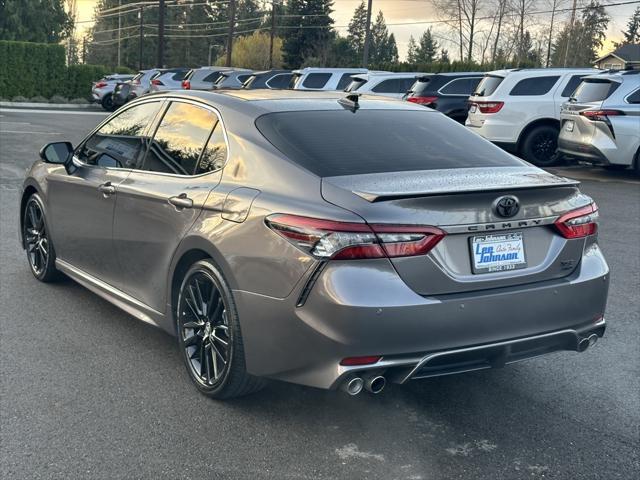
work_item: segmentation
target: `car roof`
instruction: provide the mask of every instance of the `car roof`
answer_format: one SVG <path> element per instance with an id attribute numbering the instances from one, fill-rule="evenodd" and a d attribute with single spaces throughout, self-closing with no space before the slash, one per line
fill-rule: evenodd
<path id="1" fill-rule="evenodd" d="M 579 68 L 569 67 L 565 68 L 557 67 L 555 68 L 525 68 L 503 69 L 486 72 L 486 75 L 495 76 L 506 77 L 510 75 L 516 75 L 521 74 L 528 77 L 543 76 L 550 74 L 579 73 L 590 72 L 595 73 L 599 71 L 598 69 L 586 67 Z"/>
<path id="2" fill-rule="evenodd" d="M 314 73 L 347 73 L 352 72 L 363 73 L 367 73 L 370 71 L 365 68 L 339 68 L 317 67 L 307 67 L 302 69 L 293 70 L 293 73 L 297 74 Z"/>
<path id="3" fill-rule="evenodd" d="M 414 77 L 424 76 L 428 74 L 421 72 L 387 72 L 375 71 L 371 71 L 367 73 L 360 73 L 352 75 L 351 77 L 360 79 L 365 80 L 376 78 Z"/>
<path id="4" fill-rule="evenodd" d="M 242 90 L 199 91 L 195 90 L 163 92 L 155 94 L 158 98 L 167 97 L 191 99 L 195 99 L 221 109 L 235 111 L 257 117 L 266 113 L 293 111 L 307 111 L 338 110 L 346 108 L 337 101 L 348 97 L 343 92 L 329 91 L 281 90 L 259 89 L 252 90 L 240 89 Z M 431 111 L 419 105 L 382 96 L 372 95 L 358 95 L 359 109 Z"/>
<path id="5" fill-rule="evenodd" d="M 587 79 L 606 79 L 621 82 L 628 80 L 632 82 L 640 83 L 640 70 L 624 70 L 622 71 L 605 71 L 598 74 L 590 75 L 583 78 Z"/>

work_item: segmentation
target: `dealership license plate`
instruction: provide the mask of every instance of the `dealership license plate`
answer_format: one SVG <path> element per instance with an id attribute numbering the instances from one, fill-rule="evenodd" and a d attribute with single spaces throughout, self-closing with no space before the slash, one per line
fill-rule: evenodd
<path id="1" fill-rule="evenodd" d="M 514 233 L 496 234 L 475 236 L 471 238 L 471 252 L 473 272 L 477 274 L 513 270 L 527 267 L 524 248 L 523 236 L 521 232 Z"/>
<path id="2" fill-rule="evenodd" d="M 470 114 L 471 113 L 475 113 L 477 110 L 477 106 L 476 104 L 472 104 L 469 109 Z"/>
<path id="3" fill-rule="evenodd" d="M 567 121 L 565 124 L 565 130 L 568 132 L 572 132 L 574 129 L 574 122 L 572 121 Z"/>

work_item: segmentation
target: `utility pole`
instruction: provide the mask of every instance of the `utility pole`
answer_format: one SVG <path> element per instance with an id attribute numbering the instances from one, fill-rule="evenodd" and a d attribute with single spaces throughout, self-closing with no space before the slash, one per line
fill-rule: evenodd
<path id="1" fill-rule="evenodd" d="M 367 14 L 365 30 L 365 39 L 363 51 L 363 58 L 362 62 L 364 68 L 367 68 L 368 64 L 369 51 L 371 39 L 370 25 L 371 23 L 372 0 L 368 0 L 367 10 Z"/>
<path id="2" fill-rule="evenodd" d="M 552 11 L 550 26 L 549 37 L 548 42 L 547 49 L 546 68 L 548 68 L 550 63 L 551 43 L 552 45 L 553 31 L 555 14 L 558 0 L 553 0 L 553 4 Z"/>
<path id="3" fill-rule="evenodd" d="M 575 17 L 577 0 L 573 0 L 572 12 L 571 17 L 570 24 L 570 28 L 567 34 L 565 51 L 564 58 L 563 67 L 567 67 L 568 54 L 569 46 L 571 42 L 571 37 L 573 32 Z"/>
<path id="4" fill-rule="evenodd" d="M 165 0 L 159 0 L 159 6 L 158 29 L 158 39 L 157 62 L 157 68 L 163 68 L 164 64 L 164 26 L 165 4 Z"/>
<path id="5" fill-rule="evenodd" d="M 142 70 L 143 66 L 143 20 L 144 8 L 141 4 L 138 14 L 139 22 L 139 70 Z"/>
<path id="6" fill-rule="evenodd" d="M 275 14 L 276 0 L 272 0 L 271 23 L 270 38 L 269 61 L 269 69 L 273 69 L 273 56 L 274 42 L 276 22 L 275 19 Z"/>
<path id="7" fill-rule="evenodd" d="M 117 41 L 117 65 L 120 66 L 121 64 L 121 0 L 118 0 L 118 20 Z"/>
<path id="8" fill-rule="evenodd" d="M 226 62 L 226 66 L 230 68 L 231 64 L 232 48 L 234 31 L 235 23 L 235 9 L 236 7 L 235 0 L 230 0 L 230 4 L 229 25 L 227 43 Z"/>

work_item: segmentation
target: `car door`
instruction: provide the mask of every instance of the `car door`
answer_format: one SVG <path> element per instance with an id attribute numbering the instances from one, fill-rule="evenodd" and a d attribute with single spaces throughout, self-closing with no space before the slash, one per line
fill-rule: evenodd
<path id="1" fill-rule="evenodd" d="M 172 257 L 180 242 L 197 218 L 210 192 L 220 181 L 221 169 L 227 158 L 227 145 L 223 126 L 216 111 L 210 107 L 187 100 L 170 100 L 156 129 L 142 167 L 134 170 L 119 186 L 114 219 L 114 246 L 121 270 L 119 282 L 122 290 L 156 311 L 164 312 L 166 279 Z"/>
<path id="2" fill-rule="evenodd" d="M 143 158 L 148 144 L 148 126 L 160 109 L 160 101 L 151 101 L 124 109 L 98 128 L 80 144 L 74 153 L 73 162 L 68 173 L 63 169 L 48 178 L 48 201 L 52 232 L 56 247 L 57 257 L 75 267 L 112 285 L 117 273 L 117 263 L 113 255 L 112 240 L 113 215 L 119 186 L 130 173 L 133 166 Z"/>

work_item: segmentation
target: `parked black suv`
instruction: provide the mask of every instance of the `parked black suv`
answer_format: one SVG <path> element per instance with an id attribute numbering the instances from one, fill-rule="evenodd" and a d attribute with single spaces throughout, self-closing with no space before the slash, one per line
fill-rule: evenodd
<path id="1" fill-rule="evenodd" d="M 468 110 L 467 100 L 485 74 L 481 72 L 456 72 L 450 73 L 427 74 L 418 78 L 404 98 L 411 102 L 427 106 L 443 113 L 461 123 L 465 122 Z"/>

